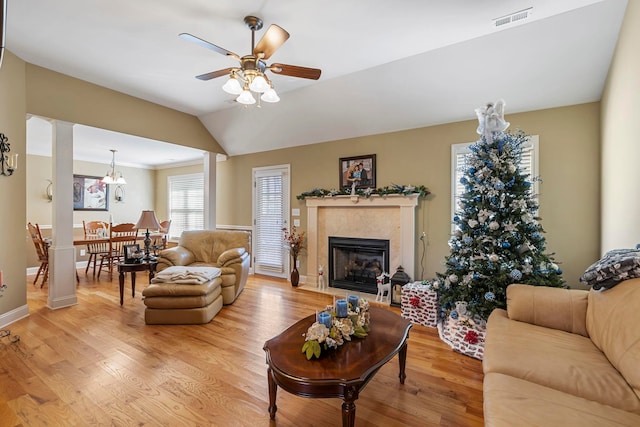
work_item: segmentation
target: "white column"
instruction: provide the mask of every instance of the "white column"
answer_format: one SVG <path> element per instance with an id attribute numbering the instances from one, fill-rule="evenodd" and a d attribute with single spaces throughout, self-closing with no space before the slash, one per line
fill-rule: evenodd
<path id="1" fill-rule="evenodd" d="M 59 121 L 53 121 L 53 168 L 53 192 L 54 196 L 52 210 L 52 234 L 53 242 L 49 252 L 49 283 L 48 308 L 55 309 L 77 304 L 76 283 L 75 248 L 73 244 L 73 200 L 72 196 L 73 176 L 73 124 Z"/>
<path id="2" fill-rule="evenodd" d="M 205 152 L 204 155 L 204 226 L 205 229 L 215 230 L 217 225 L 216 220 L 216 170 L 217 162 L 216 164 L 217 154 L 210 152 Z"/>

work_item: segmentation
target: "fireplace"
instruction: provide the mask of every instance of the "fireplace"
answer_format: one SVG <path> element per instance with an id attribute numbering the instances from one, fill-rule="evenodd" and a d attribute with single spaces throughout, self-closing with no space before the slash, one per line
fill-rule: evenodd
<path id="1" fill-rule="evenodd" d="M 329 286 L 373 294 L 377 293 L 376 278 L 383 272 L 389 272 L 389 240 L 377 239 L 337 237 L 329 236 L 329 252 L 328 256 L 329 264 L 329 271 L 328 280 Z"/>

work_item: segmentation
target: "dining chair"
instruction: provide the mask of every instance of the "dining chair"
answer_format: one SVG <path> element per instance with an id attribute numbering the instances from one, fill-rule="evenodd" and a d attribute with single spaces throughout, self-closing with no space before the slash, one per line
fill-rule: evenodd
<path id="1" fill-rule="evenodd" d="M 85 270 L 85 276 L 87 274 L 93 260 L 93 277 L 95 277 L 98 257 L 109 253 L 109 244 L 107 240 L 103 240 L 103 241 L 86 245 L 89 256 Z M 84 237 L 86 239 L 97 238 L 107 238 L 108 236 L 109 224 L 102 221 L 93 221 L 85 222 L 83 219 Z"/>
<path id="2" fill-rule="evenodd" d="M 38 224 L 33 225 L 29 222 L 27 225 L 28 231 L 34 244 L 37 256 L 40 263 L 36 276 L 34 280 L 34 285 L 36 285 L 40 274 L 43 274 L 41 288 L 48 279 L 49 266 L 48 253 L 49 244 L 43 239 Z"/>
<path id="3" fill-rule="evenodd" d="M 124 224 L 112 225 L 111 224 L 109 236 L 109 252 L 100 256 L 101 259 L 98 271 L 98 276 L 99 278 L 103 267 L 106 263 L 109 271 L 109 276 L 111 280 L 113 269 L 113 264 L 124 259 L 124 246 L 136 243 L 138 231 L 133 223 L 122 223 Z"/>

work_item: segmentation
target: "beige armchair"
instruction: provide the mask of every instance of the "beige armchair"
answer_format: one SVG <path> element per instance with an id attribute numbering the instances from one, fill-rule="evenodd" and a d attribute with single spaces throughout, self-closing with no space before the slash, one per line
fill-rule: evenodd
<path id="1" fill-rule="evenodd" d="M 192 230 L 183 232 L 179 240 L 178 246 L 163 250 L 159 253 L 157 270 L 160 271 L 171 266 L 213 266 L 221 269 L 223 304 L 232 304 L 244 288 L 248 276 L 250 261 L 250 233 L 245 231 Z"/>

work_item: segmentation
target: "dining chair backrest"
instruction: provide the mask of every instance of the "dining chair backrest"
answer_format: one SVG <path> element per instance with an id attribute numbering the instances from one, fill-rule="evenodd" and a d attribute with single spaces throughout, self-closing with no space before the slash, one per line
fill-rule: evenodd
<path id="1" fill-rule="evenodd" d="M 29 222 L 27 226 L 31 238 L 33 242 L 35 247 L 36 253 L 40 262 L 44 262 L 48 261 L 48 246 L 42 237 L 40 229 L 38 224 L 33 225 Z"/>
<path id="2" fill-rule="evenodd" d="M 108 237 L 109 224 L 103 221 L 91 221 L 87 222 L 83 221 L 84 234 L 85 238 L 98 237 Z"/>
<path id="3" fill-rule="evenodd" d="M 138 230 L 135 228 L 135 224 L 131 223 L 124 223 L 116 225 L 112 225 L 110 229 L 110 235 L 111 253 L 119 254 L 119 255 L 123 254 L 123 249 L 125 245 L 134 244 L 136 243 Z"/>

